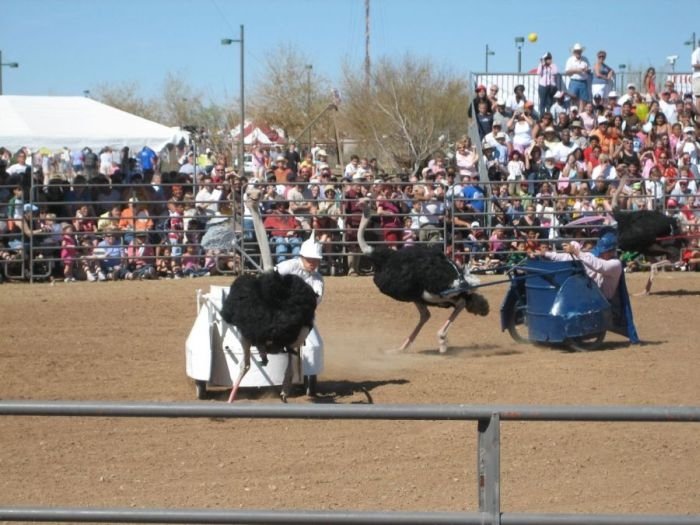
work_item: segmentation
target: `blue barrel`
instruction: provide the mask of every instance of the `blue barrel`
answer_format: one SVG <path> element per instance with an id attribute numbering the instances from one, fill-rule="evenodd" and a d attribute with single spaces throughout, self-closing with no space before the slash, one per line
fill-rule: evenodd
<path id="1" fill-rule="evenodd" d="M 576 260 L 562 261 L 532 260 L 521 269 L 526 272 L 527 322 L 530 340 L 536 342 L 562 342 L 571 338 L 591 335 L 606 331 L 610 323 L 611 313 L 610 305 L 596 284 L 587 276 L 581 262 Z"/>

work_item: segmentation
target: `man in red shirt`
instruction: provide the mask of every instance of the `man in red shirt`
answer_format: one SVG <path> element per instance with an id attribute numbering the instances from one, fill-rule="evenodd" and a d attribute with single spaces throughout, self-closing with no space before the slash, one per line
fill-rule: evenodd
<path id="1" fill-rule="evenodd" d="M 270 213 L 264 220 L 264 225 L 270 236 L 274 247 L 276 264 L 279 264 L 291 256 L 295 256 L 299 254 L 302 242 L 301 235 L 301 226 L 294 216 L 288 212 L 289 203 L 281 200 L 276 202 Z"/>

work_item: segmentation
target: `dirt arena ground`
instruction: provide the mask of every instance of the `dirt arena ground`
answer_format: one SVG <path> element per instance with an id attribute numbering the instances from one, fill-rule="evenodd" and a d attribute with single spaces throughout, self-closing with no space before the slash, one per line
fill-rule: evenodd
<path id="1" fill-rule="evenodd" d="M 478 511 L 476 479 L 476 422 L 403 422 L 2 417 L 0 427 L 0 505 L 280 509 Z M 507 284 L 484 287 L 493 312 L 485 319 L 463 314 L 450 332 L 450 353 L 438 355 L 435 333 L 447 314 L 438 309 L 408 354 L 390 355 L 385 351 L 398 346 L 417 318 L 414 306 L 388 300 L 376 291 L 370 277 L 327 279 L 327 295 L 317 315 L 326 344 L 326 369 L 321 378 L 319 403 L 387 403 L 625 405 L 700 405 L 700 353 L 699 348 L 700 274 L 665 273 L 656 278 L 653 296 L 632 297 L 641 346 L 629 347 L 621 337 L 609 335 L 603 351 L 576 354 L 550 348 L 515 345 L 499 327 L 498 312 Z M 184 342 L 195 318 L 195 289 L 231 282 L 221 277 L 174 281 L 55 284 L 7 284 L 0 286 L 2 399 L 194 402 L 194 386 L 185 374 Z M 504 512 L 700 513 L 700 426 L 690 423 L 659 424 L 506 422 L 502 423 L 502 505 Z M 243 403 L 276 402 L 275 393 L 243 395 Z M 631 292 L 642 291 L 646 273 L 628 276 Z M 290 403 L 313 402 L 297 392 Z M 225 403 L 226 391 L 209 402 Z"/>

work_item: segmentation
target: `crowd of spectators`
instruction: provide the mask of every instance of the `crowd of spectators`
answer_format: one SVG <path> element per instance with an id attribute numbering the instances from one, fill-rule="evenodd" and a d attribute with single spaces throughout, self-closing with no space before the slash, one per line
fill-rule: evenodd
<path id="1" fill-rule="evenodd" d="M 202 247 L 202 238 L 212 226 L 225 222 L 240 233 L 240 244 L 254 247 L 254 229 L 241 195 L 250 183 L 262 189 L 261 210 L 275 262 L 294 256 L 312 231 L 325 250 L 322 272 L 359 275 L 363 270 L 356 237 L 364 199 L 370 196 L 377 209 L 369 231 L 370 240 L 398 249 L 420 243 L 441 245 L 457 261 L 488 272 L 519 261 L 527 252 L 562 239 L 590 234 L 586 217 L 609 219 L 614 205 L 623 210 L 660 209 L 678 218 L 688 231 L 697 231 L 699 211 L 700 116 L 691 94 L 678 92 L 672 82 L 657 86 L 651 69 L 640 87 L 630 83 L 622 97 L 609 88 L 613 72 L 605 63 L 606 52 L 600 51 L 592 68 L 578 44 L 560 74 L 550 53 L 543 56 L 537 73 L 540 83 L 538 109 L 520 84 L 510 93 L 501 93 L 498 86 L 478 86 L 470 109 L 480 142 L 475 145 L 466 134 L 452 149 L 436 152 L 416 174 L 386 174 L 374 158 L 352 155 L 347 165 L 331 167 L 326 150 L 316 145 L 301 153 L 293 143 L 286 147 L 257 145 L 252 148 L 250 172 L 236 173 L 224 155 L 206 149 L 199 155 L 185 144 L 169 144 L 158 153 L 145 146 L 139 152 L 85 149 L 56 152 L 0 149 L 0 264 L 21 264 L 36 277 L 89 280 L 176 278 L 239 271 L 243 262 L 236 253 Z M 568 91 L 561 91 L 561 75 L 588 77 L 585 86 L 570 81 Z"/>

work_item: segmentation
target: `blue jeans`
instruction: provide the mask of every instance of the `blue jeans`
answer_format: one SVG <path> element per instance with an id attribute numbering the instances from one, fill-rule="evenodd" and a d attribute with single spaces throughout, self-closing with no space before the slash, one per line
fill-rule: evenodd
<path id="1" fill-rule="evenodd" d="M 585 102 L 590 102 L 589 89 L 587 81 L 575 79 L 571 79 L 569 83 L 568 91 L 571 96 L 577 99 L 581 99 Z"/>
<path id="2" fill-rule="evenodd" d="M 255 235 L 253 219 L 246 217 L 243 220 L 243 239 L 246 241 L 251 241 L 255 240 Z"/>
<path id="3" fill-rule="evenodd" d="M 278 264 L 289 258 L 289 255 L 295 256 L 299 254 L 301 248 L 302 240 L 298 237 L 286 237 L 276 236 L 272 238 L 272 243 L 274 247 L 276 264 Z"/>

